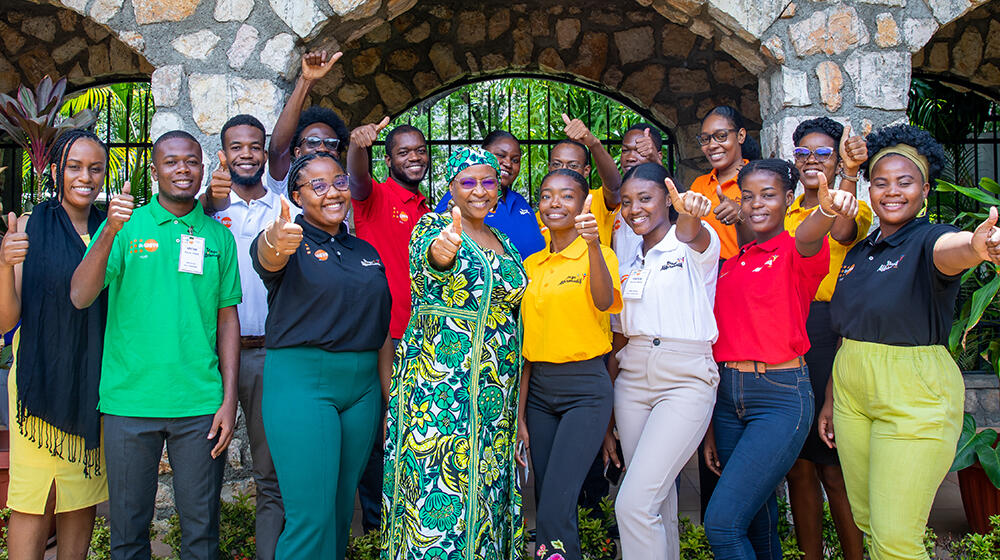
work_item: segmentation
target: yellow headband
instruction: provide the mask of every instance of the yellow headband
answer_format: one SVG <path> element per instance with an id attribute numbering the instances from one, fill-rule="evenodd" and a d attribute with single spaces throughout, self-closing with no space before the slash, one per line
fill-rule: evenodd
<path id="1" fill-rule="evenodd" d="M 917 166 L 921 173 L 925 183 L 929 182 L 929 161 L 924 155 L 920 154 L 916 148 L 906 144 L 897 144 L 883 148 L 871 158 L 869 165 L 870 172 L 879 160 L 888 155 L 899 155 L 911 161 Z"/>

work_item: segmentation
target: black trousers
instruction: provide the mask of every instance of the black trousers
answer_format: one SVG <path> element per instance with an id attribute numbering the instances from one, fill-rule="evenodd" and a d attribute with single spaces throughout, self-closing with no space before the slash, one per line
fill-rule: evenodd
<path id="1" fill-rule="evenodd" d="M 612 387 L 603 359 L 599 357 L 585 361 L 563 364 L 533 362 L 526 407 L 526 418 L 531 458 L 535 473 L 535 489 L 537 505 L 536 530 L 536 547 L 546 546 L 548 552 L 561 552 L 567 560 L 577 560 L 581 558 L 577 521 L 577 502 L 585 479 L 592 463 L 589 459 L 598 453 L 608 426 L 613 405 Z M 561 541 L 563 550 L 557 547 Z"/>

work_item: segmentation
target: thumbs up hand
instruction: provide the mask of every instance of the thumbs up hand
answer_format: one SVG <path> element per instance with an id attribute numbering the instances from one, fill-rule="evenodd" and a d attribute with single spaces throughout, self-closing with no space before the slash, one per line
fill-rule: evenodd
<path id="1" fill-rule="evenodd" d="M 821 211 L 828 216 L 832 215 L 842 217 L 853 220 L 858 211 L 858 204 L 857 200 L 851 193 L 844 190 L 830 190 L 827 181 L 825 174 L 819 172 L 816 176 L 819 180 L 818 190 L 817 194 Z"/>
<path id="2" fill-rule="evenodd" d="M 593 195 L 588 194 L 585 200 L 581 213 L 575 217 L 575 228 L 579 235 L 590 245 L 595 245 L 599 244 L 599 229 L 597 221 L 591 210 Z"/>
<path id="3" fill-rule="evenodd" d="M 274 221 L 265 233 L 269 238 L 273 239 L 273 246 L 277 254 L 289 256 L 295 253 L 302 241 L 303 235 L 303 230 L 301 226 L 293 222 L 290 215 L 290 209 L 288 201 L 284 198 L 281 198 L 281 211 L 278 219 Z"/>
<path id="4" fill-rule="evenodd" d="M 208 196 L 214 200 L 229 200 L 232 184 L 231 173 L 228 166 L 228 162 L 225 153 L 221 150 L 217 153 L 219 160 L 219 165 L 216 170 L 212 173 L 208 189 Z"/>
<path id="5" fill-rule="evenodd" d="M 674 183 L 670 178 L 666 178 L 664 181 L 668 191 L 671 203 L 676 211 L 681 215 L 688 215 L 697 218 L 701 218 L 707 216 L 711 211 L 711 201 L 705 196 L 699 193 L 689 190 L 683 193 L 679 193 Z"/>
<path id="6" fill-rule="evenodd" d="M 972 246 L 978 256 L 984 260 L 992 262 L 993 264 L 1000 265 L 1000 229 L 997 228 L 998 216 L 998 211 L 996 207 L 991 207 L 987 220 L 980 224 L 973 233 Z"/>
<path id="7" fill-rule="evenodd" d="M 108 207 L 106 228 L 115 233 L 119 232 L 130 218 L 134 209 L 134 199 L 130 193 L 130 182 L 126 181 L 123 186 L 121 193 L 113 196 Z"/>
<path id="8" fill-rule="evenodd" d="M 432 260 L 436 267 L 442 270 L 450 268 L 458 252 L 462 245 L 462 223 L 461 210 L 456 206 L 451 209 L 452 222 L 442 230 L 434 241 L 432 241 L 429 251 Z"/>
<path id="9" fill-rule="evenodd" d="M 651 137 L 650 129 L 646 128 L 643 133 L 636 141 L 636 149 L 642 158 L 647 159 L 645 160 L 656 162 L 661 160 L 661 157 L 657 154 L 658 151 Z"/>
<path id="10" fill-rule="evenodd" d="M 0 266 L 11 267 L 24 262 L 29 247 L 28 236 L 27 232 L 18 232 L 18 216 L 13 212 L 8 213 L 8 231 L 0 243 Z"/>
<path id="11" fill-rule="evenodd" d="M 719 204 L 715 208 L 713 212 L 718 220 L 725 225 L 732 225 L 743 220 L 741 205 L 727 196 L 722 192 L 721 186 L 717 186 L 716 193 L 719 200 Z"/>
<path id="12" fill-rule="evenodd" d="M 376 142 L 378 135 L 383 129 L 387 127 L 390 121 L 388 115 L 377 124 L 368 124 L 360 126 L 352 131 L 350 137 L 350 143 L 356 147 L 366 149 L 370 147 Z"/>
<path id="13" fill-rule="evenodd" d="M 564 132 L 568 139 L 581 143 L 589 147 L 593 146 L 598 140 L 580 119 L 571 119 L 566 113 L 562 113 L 562 118 L 565 124 Z"/>
<path id="14" fill-rule="evenodd" d="M 838 153 L 843 166 L 843 172 L 847 175 L 852 176 L 856 176 L 859 168 L 868 158 L 867 144 L 865 138 L 861 136 L 851 136 L 852 132 L 852 126 L 848 125 L 844 127 L 842 136 L 840 140 Z"/>

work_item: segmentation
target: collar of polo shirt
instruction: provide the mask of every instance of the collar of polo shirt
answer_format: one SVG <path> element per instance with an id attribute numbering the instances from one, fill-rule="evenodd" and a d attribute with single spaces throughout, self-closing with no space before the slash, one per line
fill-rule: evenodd
<path id="1" fill-rule="evenodd" d="M 159 195 L 157 194 L 151 204 L 150 212 L 153 218 L 158 225 L 162 225 L 170 221 L 175 220 L 179 221 L 189 227 L 195 233 L 199 232 L 204 226 L 206 219 L 210 219 L 205 214 L 200 203 L 196 201 L 194 207 L 188 214 L 178 217 L 166 210 L 159 202 Z"/>
<path id="2" fill-rule="evenodd" d="M 354 247 L 353 237 L 348 234 L 346 224 L 342 222 L 337 235 L 331 236 L 330 233 L 315 226 L 306 221 L 302 214 L 295 217 L 294 221 L 303 228 L 303 236 L 318 244 L 330 241 L 331 237 L 349 249 Z"/>
<path id="3" fill-rule="evenodd" d="M 879 240 L 881 233 L 881 229 L 877 228 L 872 232 L 864 242 L 871 246 L 875 246 L 883 243 L 893 247 L 898 246 L 905 241 L 907 232 L 919 224 L 929 222 L 929 218 L 925 217 L 915 217 L 901 227 L 889 237 Z"/>

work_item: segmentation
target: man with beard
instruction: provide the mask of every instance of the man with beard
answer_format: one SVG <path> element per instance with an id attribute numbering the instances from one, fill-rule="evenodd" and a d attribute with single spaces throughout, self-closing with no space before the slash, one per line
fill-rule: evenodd
<path id="1" fill-rule="evenodd" d="M 203 174 L 202 148 L 192 135 L 175 129 L 160 136 L 153 145 L 151 173 L 159 192 L 148 204 L 136 209 L 127 187 L 109 203 L 108 216 L 73 275 L 69 298 L 79 310 L 90 306 L 105 287 L 108 291 L 108 313 L 99 394 L 99 409 L 104 415 L 104 435 L 111 520 L 111 558 L 125 560 L 150 557 L 149 528 L 154 512 L 159 462 L 165 442 L 173 471 L 173 491 L 182 529 L 181 549 L 185 558 L 212 560 L 219 556 L 220 497 L 226 450 L 232 438 L 236 415 L 239 360 L 239 320 L 237 306 L 242 297 L 235 243 L 228 230 L 206 216 L 196 198 Z"/>
<path id="2" fill-rule="evenodd" d="M 277 541 L 283 526 L 284 515 L 277 477 L 265 435 L 261 410 L 265 323 L 267 315 L 267 292 L 259 276 L 253 269 L 250 257 L 250 245 L 260 232 L 279 216 L 281 211 L 280 196 L 263 185 L 262 179 L 267 161 L 265 129 L 261 122 L 251 115 L 239 114 L 226 121 L 221 132 L 222 150 L 218 151 L 219 166 L 212 174 L 208 187 L 200 198 L 205 211 L 232 233 L 237 246 L 240 276 L 244 297 L 239 306 L 241 344 L 238 395 L 245 416 L 252 457 L 253 474 L 257 489 L 256 510 L 256 555 L 259 560 L 273 560 Z M 297 206 L 291 205 L 294 215 L 300 212 Z"/>
<path id="3" fill-rule="evenodd" d="M 385 160 L 389 173 L 384 183 L 377 183 L 369 172 L 369 149 L 390 120 L 386 117 L 380 123 L 363 125 L 352 131 L 347 156 L 347 163 L 357 236 L 374 245 L 384 264 L 392 300 L 390 324 L 390 335 L 395 346 L 403 335 L 410 317 L 411 303 L 409 268 L 409 243 L 412 231 L 418 220 L 430 210 L 425 198 L 420 192 L 419 185 L 426 175 L 430 162 L 426 141 L 419 129 L 409 125 L 401 125 L 390 131 L 385 138 Z M 358 489 L 363 513 L 363 525 L 366 532 L 379 528 L 382 489 L 383 445 L 376 443 Z M 380 360 L 391 359 L 391 356 L 380 356 Z"/>

